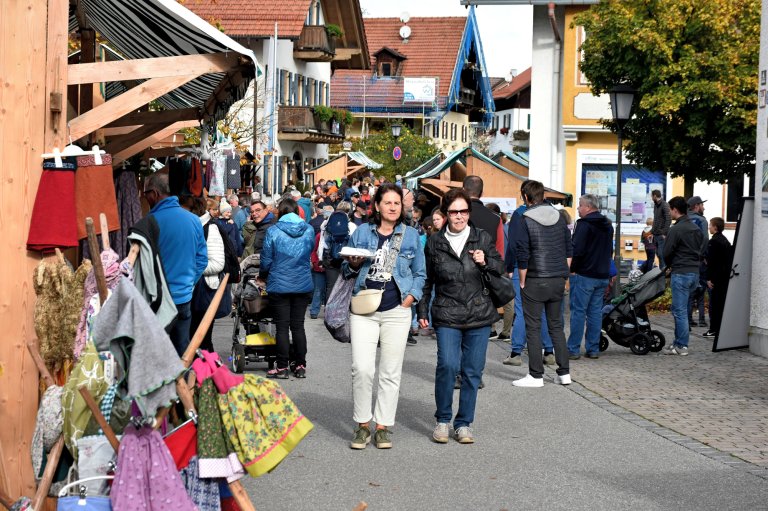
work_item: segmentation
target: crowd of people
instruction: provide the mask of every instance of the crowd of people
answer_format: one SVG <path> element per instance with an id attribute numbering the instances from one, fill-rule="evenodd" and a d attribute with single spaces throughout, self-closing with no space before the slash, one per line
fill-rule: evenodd
<path id="1" fill-rule="evenodd" d="M 179 353 L 183 353 L 233 258 L 259 257 L 258 283 L 268 294 L 276 326 L 277 362 L 266 374 L 269 378 L 307 377 L 307 342 L 304 318 L 318 319 L 335 286 L 350 281 L 352 306 L 349 315 L 354 432 L 350 447 L 363 450 L 370 442 L 382 450 L 391 447 L 406 347 L 417 343 L 417 334 L 435 336 L 437 344 L 434 442 L 447 443 L 452 434 L 459 443 L 474 443 L 473 425 L 489 339 L 510 341 L 510 354 L 502 363 L 520 367 L 524 348 L 528 349 L 528 375 L 513 382 L 515 387 L 542 388 L 545 365 L 556 366 L 555 384 L 571 384 L 569 361 L 581 358 L 599 359 L 602 309 L 618 272 L 613 263 L 613 225 L 600 211 L 600 198 L 587 193 L 579 198 L 575 225 L 566 211 L 546 200 L 543 183 L 526 179 L 520 189 L 520 206 L 507 218 L 495 204 L 483 204 L 483 179 L 468 175 L 462 187 L 450 190 L 436 207 L 404 185 L 399 175 L 395 182 L 371 176 L 338 182 L 321 180 L 306 193 L 289 184 L 277 200 L 263 198 L 260 191 L 241 197 L 179 199 L 170 195 L 167 175 L 156 173 L 145 179 L 144 194 L 160 231 L 156 241 L 171 294 L 179 312 L 170 335 Z M 705 337 L 715 337 L 720 326 L 731 255 L 722 217 L 706 221 L 701 197 L 663 199 L 660 191 L 653 190 L 654 213 L 642 235 L 646 256 L 642 272 L 658 267 L 669 273 L 676 338 L 664 350 L 669 355 L 687 355 L 691 325 L 706 326 L 704 304 L 708 294 L 710 321 Z M 504 278 L 517 297 L 500 308 L 489 292 L 489 278 Z M 223 317 L 232 311 L 228 292 L 215 317 Z M 570 330 L 565 337 L 565 296 L 569 296 Z M 210 328 L 202 346 L 213 352 Z M 459 389 L 458 410 L 453 411 L 453 391 Z M 503 318 L 503 327 L 498 334 L 493 327 Z M 345 256 L 345 247 L 359 250 Z"/>

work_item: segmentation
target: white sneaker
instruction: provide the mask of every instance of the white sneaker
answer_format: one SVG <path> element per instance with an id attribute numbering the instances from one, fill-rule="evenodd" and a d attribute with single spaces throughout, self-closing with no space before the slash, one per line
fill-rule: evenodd
<path id="1" fill-rule="evenodd" d="M 571 379 L 570 374 L 566 374 L 564 375 L 556 375 L 554 381 L 557 384 L 563 385 L 567 385 L 571 384 Z"/>
<path id="2" fill-rule="evenodd" d="M 536 388 L 543 387 L 543 378 L 535 378 L 528 374 L 524 378 L 516 380 L 512 382 L 513 386 L 522 387 Z"/>

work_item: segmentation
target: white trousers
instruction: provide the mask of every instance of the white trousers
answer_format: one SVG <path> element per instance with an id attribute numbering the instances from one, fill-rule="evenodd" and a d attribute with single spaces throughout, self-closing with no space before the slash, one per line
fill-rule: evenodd
<path id="1" fill-rule="evenodd" d="M 389 427 L 394 425 L 398 401 L 403 362 L 412 314 L 411 309 L 398 306 L 391 310 L 364 315 L 350 314 L 350 325 L 352 356 L 352 369 L 354 413 L 353 420 L 357 423 L 367 423 L 372 419 L 376 424 Z M 373 384 L 376 371 L 376 363 L 377 351 L 380 351 L 378 370 L 378 386 L 375 407 L 372 415 Z M 380 350 L 376 349 L 380 340 Z"/>

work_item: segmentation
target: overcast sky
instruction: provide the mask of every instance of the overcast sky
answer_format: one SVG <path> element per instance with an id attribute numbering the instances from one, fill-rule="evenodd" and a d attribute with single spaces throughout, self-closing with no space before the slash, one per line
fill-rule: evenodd
<path id="1" fill-rule="evenodd" d="M 505 77 L 511 68 L 516 68 L 519 73 L 531 66 L 532 6 L 477 6 L 476 11 L 486 62 L 490 76 Z M 412 16 L 467 16 L 467 9 L 457 0 L 359 0 L 365 17 L 399 17 L 402 12 L 406 11 Z"/>

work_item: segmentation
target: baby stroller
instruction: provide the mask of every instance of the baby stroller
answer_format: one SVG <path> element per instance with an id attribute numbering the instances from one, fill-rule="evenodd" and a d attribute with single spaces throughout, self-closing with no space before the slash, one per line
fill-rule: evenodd
<path id="1" fill-rule="evenodd" d="M 609 338 L 618 345 L 630 348 L 633 353 L 640 355 L 645 355 L 650 351 L 659 352 L 665 344 L 665 337 L 661 332 L 652 329 L 645 306 L 649 302 L 657 298 L 663 294 L 666 286 L 665 275 L 660 269 L 654 268 L 643 275 L 635 278 L 630 277 L 630 283 L 622 289 L 622 294 L 603 310 L 602 330 L 599 349 L 604 352 L 609 346 Z"/>
<path id="2" fill-rule="evenodd" d="M 245 258 L 241 263 L 242 276 L 241 281 L 234 287 L 235 307 L 232 314 L 234 321 L 232 340 L 233 341 L 230 360 L 233 372 L 242 373 L 245 369 L 247 362 L 267 362 L 269 369 L 273 369 L 277 355 L 274 323 L 266 291 L 256 285 L 259 267 L 259 255 L 255 254 Z M 241 335 L 241 324 L 243 329 L 243 335 Z"/>

